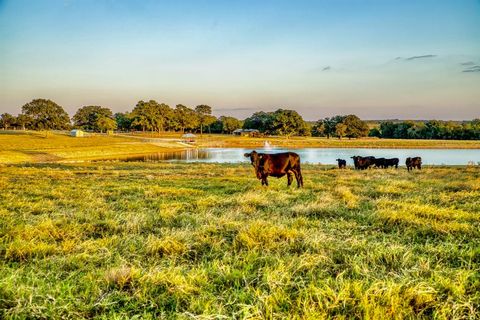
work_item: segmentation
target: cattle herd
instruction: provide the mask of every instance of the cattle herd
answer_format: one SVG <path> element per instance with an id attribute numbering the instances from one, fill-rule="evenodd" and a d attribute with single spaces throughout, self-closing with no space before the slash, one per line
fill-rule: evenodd
<path id="1" fill-rule="evenodd" d="M 253 151 L 250 153 L 245 153 L 244 156 L 250 159 L 251 163 L 255 170 L 255 174 L 262 184 L 268 186 L 268 176 L 279 178 L 287 175 L 287 185 L 290 186 L 293 180 L 293 176 L 295 176 L 298 188 L 303 187 L 303 178 L 301 173 L 300 160 L 300 156 L 293 152 L 288 152 L 272 154 L 259 153 Z M 385 169 L 391 167 L 398 168 L 399 158 L 376 158 L 372 156 L 363 157 L 359 156 L 353 156 L 354 166 L 356 170 L 364 170 L 373 167 Z M 405 163 L 408 171 L 415 169 L 421 169 L 422 160 L 421 157 L 407 157 Z M 339 169 L 346 169 L 346 160 L 342 159 L 336 159 Z"/>
<path id="2" fill-rule="evenodd" d="M 378 168 L 384 168 L 393 167 L 398 168 L 399 160 L 398 158 L 389 158 L 391 159 L 383 158 L 376 158 L 372 156 L 363 157 L 359 156 L 354 156 L 350 158 L 352 158 L 354 162 L 354 168 L 360 170 L 364 170 L 374 166 Z M 405 163 L 408 171 L 415 169 L 413 168 L 421 169 L 422 160 L 421 157 L 407 157 Z M 346 168 L 346 161 L 342 159 L 336 159 L 339 168 Z"/>

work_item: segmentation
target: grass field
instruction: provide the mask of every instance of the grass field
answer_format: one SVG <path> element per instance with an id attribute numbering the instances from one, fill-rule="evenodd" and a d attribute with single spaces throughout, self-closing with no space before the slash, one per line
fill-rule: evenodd
<path id="1" fill-rule="evenodd" d="M 272 145 L 280 147 L 297 148 L 311 147 L 326 148 L 416 148 L 439 149 L 480 149 L 480 141 L 476 140 L 425 140 L 403 139 L 381 139 L 375 138 L 345 139 L 317 137 L 292 137 L 288 138 L 280 137 L 260 137 L 256 138 L 235 136 L 231 135 L 210 134 L 205 134 L 202 136 L 197 136 L 197 145 L 201 147 L 231 147 L 254 148 L 259 148 L 264 146 L 266 140 Z M 181 134 L 137 134 L 141 136 L 152 137 L 160 137 L 179 138 Z"/>
<path id="2" fill-rule="evenodd" d="M 408 174 L 405 169 L 353 171 L 310 165 L 304 166 L 305 189 L 286 188 L 286 179 L 272 179 L 270 188 L 261 187 L 250 165 L 132 163 L 98 163 L 94 164 L 22 164 L 0 165 L 0 318 L 101 318 L 105 319 L 156 318 L 241 318 L 380 319 L 397 318 L 476 319 L 480 313 L 480 173 L 479 167 L 429 168 Z"/>
<path id="3" fill-rule="evenodd" d="M 41 162 L 68 161 L 77 161 L 97 159 L 104 159 L 117 156 L 130 154 L 139 154 L 179 150 L 186 147 L 173 142 L 169 143 L 165 142 L 161 143 L 146 143 L 139 139 L 121 136 L 115 136 L 97 135 L 88 137 L 78 138 L 71 137 L 66 134 L 50 133 L 47 138 L 45 133 L 29 131 L 30 132 L 14 131 L 0 131 L 0 163 Z"/>

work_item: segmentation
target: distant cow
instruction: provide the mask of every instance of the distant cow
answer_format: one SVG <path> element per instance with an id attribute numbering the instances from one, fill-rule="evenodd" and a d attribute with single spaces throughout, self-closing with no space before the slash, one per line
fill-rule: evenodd
<path id="1" fill-rule="evenodd" d="M 374 161 L 375 167 L 380 168 L 386 168 L 386 159 L 384 158 L 375 158 Z"/>
<path id="2" fill-rule="evenodd" d="M 346 160 L 342 159 L 336 159 L 337 163 L 338 161 L 338 166 L 340 169 L 345 168 L 346 168 Z"/>
<path id="3" fill-rule="evenodd" d="M 385 159 L 385 168 L 387 168 L 391 166 L 397 168 L 398 168 L 399 160 L 398 158 L 391 158 L 389 159 Z"/>
<path id="4" fill-rule="evenodd" d="M 407 169 L 408 171 L 412 170 L 415 168 L 419 169 L 420 171 L 421 167 L 422 161 L 421 157 L 412 157 L 414 158 L 409 157 L 406 159 L 406 163 Z"/>
<path id="5" fill-rule="evenodd" d="M 375 164 L 375 157 L 371 156 L 366 157 L 354 156 L 350 158 L 352 158 L 354 162 L 355 169 L 363 170 L 367 169 L 373 165 Z"/>
<path id="6" fill-rule="evenodd" d="M 289 187 L 293 179 L 293 174 L 295 176 L 298 188 L 303 187 L 303 179 L 300 166 L 300 157 L 298 154 L 291 152 L 272 154 L 257 153 L 255 150 L 250 153 L 245 153 L 244 156 L 250 158 L 252 166 L 255 168 L 255 172 L 258 179 L 261 180 L 262 185 L 268 186 L 268 176 L 271 176 L 279 178 L 287 174 L 287 181 Z"/>

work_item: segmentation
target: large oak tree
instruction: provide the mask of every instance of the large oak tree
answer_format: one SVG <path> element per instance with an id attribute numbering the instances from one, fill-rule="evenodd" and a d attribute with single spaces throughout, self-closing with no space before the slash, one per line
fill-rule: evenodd
<path id="1" fill-rule="evenodd" d="M 81 128 L 86 130 L 101 131 L 105 130 L 105 121 L 110 123 L 108 131 L 112 129 L 111 121 L 105 120 L 107 118 L 113 120 L 113 116 L 112 112 L 109 108 L 98 106 L 85 106 L 77 110 L 77 111 L 73 117 L 74 125 Z"/>
<path id="2" fill-rule="evenodd" d="M 69 116 L 62 107 L 57 104 L 51 100 L 47 99 L 35 99 L 30 102 L 22 106 L 22 113 L 30 117 L 32 121 L 32 128 L 40 130 L 50 130 L 54 129 L 59 130 L 68 129 L 70 126 L 70 120 Z"/>

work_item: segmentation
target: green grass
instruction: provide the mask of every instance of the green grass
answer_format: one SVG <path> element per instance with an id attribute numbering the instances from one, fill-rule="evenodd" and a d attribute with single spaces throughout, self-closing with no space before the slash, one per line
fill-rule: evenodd
<path id="1" fill-rule="evenodd" d="M 146 143 L 139 139 L 134 139 L 122 136 L 116 136 L 96 135 L 80 138 L 71 137 L 66 134 L 54 133 L 49 133 L 47 137 L 43 132 L 4 131 L 0 130 L 0 163 L 43 162 L 68 161 L 76 161 L 98 159 L 104 159 L 118 156 L 159 152 L 173 150 L 178 150 L 185 147 L 172 143 Z"/>
<path id="2" fill-rule="evenodd" d="M 93 164 L 34 164 L 0 165 L 0 318 L 99 318 L 103 319 L 156 318 L 311 318 L 365 319 L 398 318 L 475 319 L 480 311 L 480 169 L 476 167 L 435 167 L 409 173 L 404 169 L 353 171 L 310 165 L 304 165 L 305 189 L 286 188 L 286 179 L 272 179 L 270 188 L 261 187 L 250 165 L 134 163 L 97 163 Z"/>

